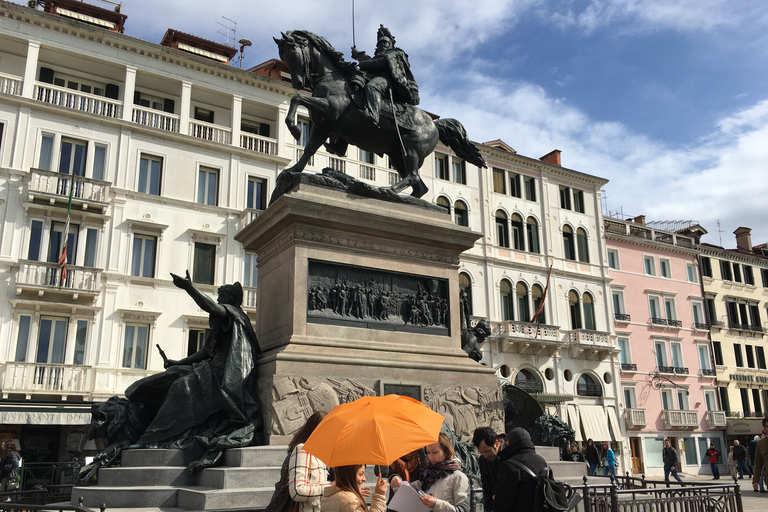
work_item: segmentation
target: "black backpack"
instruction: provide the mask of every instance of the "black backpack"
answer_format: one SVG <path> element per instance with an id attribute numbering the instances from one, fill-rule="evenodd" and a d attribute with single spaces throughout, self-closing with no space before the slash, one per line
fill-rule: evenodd
<path id="1" fill-rule="evenodd" d="M 581 496 L 565 483 L 556 481 L 553 477 L 551 468 L 547 466 L 540 471 L 538 476 L 529 468 L 525 464 L 513 459 L 508 460 L 526 474 L 533 478 L 536 483 L 536 488 L 532 512 L 561 512 L 573 510 L 581 500 Z"/>

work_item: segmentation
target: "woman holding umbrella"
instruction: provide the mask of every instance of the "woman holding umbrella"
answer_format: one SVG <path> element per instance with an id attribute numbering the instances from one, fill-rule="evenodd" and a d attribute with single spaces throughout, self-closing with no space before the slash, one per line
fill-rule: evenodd
<path id="1" fill-rule="evenodd" d="M 366 481 L 365 472 L 365 465 L 348 465 L 334 468 L 335 480 L 333 484 L 325 489 L 321 504 L 321 512 L 384 512 L 386 508 L 386 497 L 387 482 L 379 475 L 374 492 L 371 497 L 371 503 L 370 510 L 367 506 L 360 486 Z"/>
<path id="2" fill-rule="evenodd" d="M 437 512 L 468 512 L 470 507 L 469 494 L 469 481 L 467 477 L 461 470 L 461 464 L 454 451 L 449 438 L 445 433 L 440 433 L 438 442 L 426 446 L 425 450 L 430 463 L 421 473 L 418 481 L 411 483 L 412 487 L 420 492 L 422 503 L 427 507 Z M 399 487 L 401 483 L 401 478 L 397 476 L 392 479 L 393 488 Z"/>

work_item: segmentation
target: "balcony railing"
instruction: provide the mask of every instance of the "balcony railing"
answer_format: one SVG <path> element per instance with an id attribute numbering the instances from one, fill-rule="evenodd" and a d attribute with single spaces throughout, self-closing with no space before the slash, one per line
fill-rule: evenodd
<path id="1" fill-rule="evenodd" d="M 667 319 L 667 325 L 671 327 L 683 328 L 682 327 L 682 321 L 678 320 Z"/>
<path id="2" fill-rule="evenodd" d="M 626 423 L 627 429 L 636 429 L 645 427 L 647 425 L 646 418 L 646 413 L 645 409 L 640 409 L 626 408 L 625 413 Z"/>
<path id="3" fill-rule="evenodd" d="M 637 371 L 637 365 L 634 363 L 621 363 L 621 370 L 626 371 Z"/>
<path id="4" fill-rule="evenodd" d="M 111 118 L 120 118 L 122 115 L 122 103 L 116 100 L 46 84 L 47 85 L 37 84 L 34 91 L 34 97 L 39 101 L 71 109 Z"/>
<path id="5" fill-rule="evenodd" d="M 699 426 L 699 423 L 697 411 L 693 410 L 663 410 L 662 412 L 665 428 L 675 428 L 682 429 L 695 428 Z"/>
<path id="6" fill-rule="evenodd" d="M 695 330 L 699 330 L 704 331 L 709 330 L 709 324 L 705 323 L 695 322 L 694 325 Z"/>
<path id="7" fill-rule="evenodd" d="M 243 299 L 243 308 L 248 309 L 256 309 L 257 303 L 257 288 L 253 287 L 243 287 L 244 296 Z"/>
<path id="8" fill-rule="evenodd" d="M 559 342 L 559 328 L 555 326 L 551 326 L 535 323 L 508 321 L 506 322 L 496 322 L 492 323 L 492 329 L 494 333 L 499 336 L 529 339 L 535 339 L 548 342 Z"/>
<path id="9" fill-rule="evenodd" d="M 591 330 L 578 329 L 570 332 L 570 344 L 577 344 L 604 345 L 610 345 L 610 334 Z"/>
<path id="10" fill-rule="evenodd" d="M 17 286 L 29 286 L 54 289 L 61 289 L 76 292 L 86 292 L 97 293 L 101 275 L 101 269 L 68 265 L 65 279 L 61 280 L 61 268 L 57 263 L 53 263 L 24 260 L 19 260 L 19 267 L 16 277 Z"/>
<path id="11" fill-rule="evenodd" d="M 15 392 L 20 393 L 33 393 L 37 392 L 77 394 L 84 394 L 88 393 L 91 367 L 74 365 L 16 362 L 6 362 L 4 375 L 0 381 L 3 393 Z"/>
<path id="12" fill-rule="evenodd" d="M 395 184 L 399 182 L 401 178 L 400 177 L 398 173 L 394 172 L 390 172 L 388 178 L 388 183 L 390 186 Z"/>
<path id="13" fill-rule="evenodd" d="M 603 395 L 603 390 L 601 384 L 587 384 L 579 383 L 577 386 L 577 393 L 579 396 L 600 397 Z"/>
<path id="14" fill-rule="evenodd" d="M 726 413 L 723 411 L 707 411 L 706 416 L 709 428 L 711 429 L 721 429 L 726 427 Z"/>
<path id="15" fill-rule="evenodd" d="M 671 366 L 658 366 L 658 371 L 661 373 L 671 373 L 669 374 L 675 373 L 675 367 Z"/>
<path id="16" fill-rule="evenodd" d="M 682 374 L 686 375 L 689 374 L 689 369 L 686 367 L 673 367 L 673 370 L 675 374 Z"/>
<path id="17" fill-rule="evenodd" d="M 375 168 L 367 165 L 360 165 L 359 173 L 359 177 L 366 180 L 375 181 Z"/>
<path id="18" fill-rule="evenodd" d="M 133 122 L 146 126 L 170 132 L 179 132 L 179 116 L 174 114 L 164 112 L 136 105 L 133 108 L 132 118 Z"/>
<path id="19" fill-rule="evenodd" d="M 77 176 L 38 169 L 31 169 L 31 174 L 29 188 L 30 194 L 37 193 L 60 197 L 67 200 L 69 196 L 69 189 L 74 179 L 73 201 L 108 203 L 110 194 L 111 183 L 107 181 L 97 180 L 81 176 Z"/>
<path id="20" fill-rule="evenodd" d="M 296 149 L 296 162 L 301 159 L 304 153 L 304 149 L 303 147 L 299 147 L 297 148 Z M 314 166 L 314 163 L 315 155 L 312 155 L 309 160 L 308 163 L 309 166 Z"/>
<path id="21" fill-rule="evenodd" d="M 667 324 L 667 320 L 663 318 L 653 317 L 651 317 L 651 322 L 653 325 L 666 326 Z"/>
<path id="22" fill-rule="evenodd" d="M 240 215 L 237 227 L 238 231 L 243 229 L 256 219 L 259 215 L 263 213 L 263 210 L 259 210 L 251 208 L 246 208 Z"/>
<path id="23" fill-rule="evenodd" d="M 722 321 L 718 321 L 714 320 L 716 321 L 710 321 L 709 324 L 710 328 L 712 327 L 721 328 L 725 325 L 724 324 Z"/>
<path id="24" fill-rule="evenodd" d="M 4 74 L 0 74 L 0 93 L 19 96 L 22 92 L 23 82 L 20 78 Z"/>
<path id="25" fill-rule="evenodd" d="M 341 173 L 346 174 L 346 161 L 340 158 L 330 157 L 329 160 L 329 167 L 335 171 Z"/>
<path id="26" fill-rule="evenodd" d="M 703 368 L 700 370 L 702 376 L 715 377 L 716 375 L 716 371 L 713 369 L 707 369 Z"/>
<path id="27" fill-rule="evenodd" d="M 231 129 L 226 127 L 203 122 L 196 120 L 190 120 L 189 129 L 189 135 L 201 139 L 223 144 L 231 144 Z"/>
<path id="28" fill-rule="evenodd" d="M 242 133 L 240 136 L 240 146 L 247 150 L 259 153 L 271 155 L 277 155 L 277 140 L 249 133 Z"/>
<path id="29" fill-rule="evenodd" d="M 614 316 L 616 321 L 625 322 L 630 322 L 631 318 L 629 314 L 623 313 L 615 313 Z"/>

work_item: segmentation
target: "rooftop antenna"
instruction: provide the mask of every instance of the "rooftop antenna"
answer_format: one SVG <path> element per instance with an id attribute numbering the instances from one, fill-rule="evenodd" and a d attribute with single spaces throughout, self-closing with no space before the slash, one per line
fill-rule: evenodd
<path id="1" fill-rule="evenodd" d="M 717 229 L 719 237 L 719 246 L 722 247 L 723 247 L 722 240 L 722 236 L 721 223 L 719 219 L 717 221 Z"/>
<path id="2" fill-rule="evenodd" d="M 245 47 L 249 47 L 252 46 L 252 42 L 249 40 L 244 38 L 239 40 L 240 46 L 240 50 L 239 66 L 241 70 L 242 68 L 243 59 L 244 55 L 244 51 Z"/>
<path id="3" fill-rule="evenodd" d="M 356 46 L 355 41 L 355 0 L 352 0 L 352 27 L 353 45 L 351 46 L 355 47 Z"/>
<path id="4" fill-rule="evenodd" d="M 235 45 L 237 26 L 237 22 L 224 16 L 220 17 L 228 22 L 227 24 L 218 21 L 215 23 L 219 25 L 223 28 L 219 30 L 218 29 L 217 34 L 222 35 L 226 40 L 226 44 L 229 46 L 234 47 Z"/>

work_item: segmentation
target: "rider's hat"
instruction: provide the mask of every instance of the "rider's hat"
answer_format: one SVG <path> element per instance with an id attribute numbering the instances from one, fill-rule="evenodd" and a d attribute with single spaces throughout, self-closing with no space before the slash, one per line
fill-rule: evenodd
<path id="1" fill-rule="evenodd" d="M 381 25 L 377 33 L 377 42 L 383 39 L 389 39 L 394 47 L 395 44 L 395 38 L 391 33 L 388 28 Z"/>

